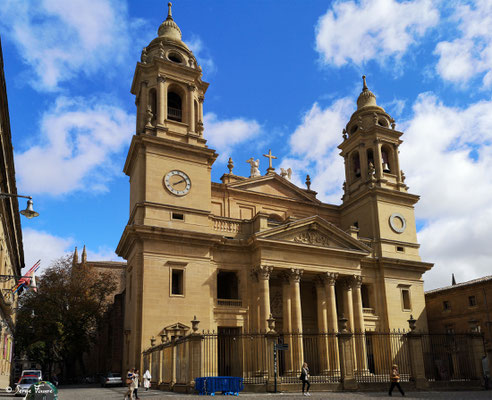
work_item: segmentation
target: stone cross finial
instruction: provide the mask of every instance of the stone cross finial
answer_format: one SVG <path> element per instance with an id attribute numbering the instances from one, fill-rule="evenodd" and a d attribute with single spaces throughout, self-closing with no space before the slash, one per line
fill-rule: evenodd
<path id="1" fill-rule="evenodd" d="M 232 173 L 234 167 L 234 164 L 232 159 L 230 156 L 228 162 L 227 167 L 229 170 L 229 174 L 233 174 Z"/>
<path id="2" fill-rule="evenodd" d="M 305 183 L 306 185 L 308 190 L 310 190 L 311 180 L 309 174 L 308 176 L 307 174 Z"/>
<path id="3" fill-rule="evenodd" d="M 267 170 L 267 173 L 273 172 L 275 170 L 272 166 L 272 159 L 277 159 L 277 157 L 272 155 L 271 150 L 270 148 L 268 154 L 263 154 L 263 156 L 269 158 L 269 166 Z"/>

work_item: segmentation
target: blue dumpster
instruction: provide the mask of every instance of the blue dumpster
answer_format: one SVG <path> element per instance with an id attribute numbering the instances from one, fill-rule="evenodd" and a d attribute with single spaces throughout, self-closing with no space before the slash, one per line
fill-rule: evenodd
<path id="1" fill-rule="evenodd" d="M 220 392 L 226 395 L 237 395 L 244 389 L 243 382 L 243 378 L 239 377 L 223 377 L 199 377 L 195 379 L 195 388 L 199 395 L 215 395 L 215 393 Z"/>

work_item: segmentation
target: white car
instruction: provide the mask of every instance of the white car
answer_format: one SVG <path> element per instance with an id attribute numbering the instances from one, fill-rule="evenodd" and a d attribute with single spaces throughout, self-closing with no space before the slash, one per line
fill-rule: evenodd
<path id="1" fill-rule="evenodd" d="M 42 371 L 40 370 L 36 370 L 32 369 L 34 370 L 23 370 L 21 376 L 21 378 L 25 376 L 26 375 L 34 375 L 39 377 L 39 380 L 42 380 Z"/>

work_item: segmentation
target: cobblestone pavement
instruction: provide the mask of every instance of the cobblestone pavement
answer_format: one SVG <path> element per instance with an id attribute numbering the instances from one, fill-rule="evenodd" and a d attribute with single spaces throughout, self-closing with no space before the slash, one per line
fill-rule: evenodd
<path id="1" fill-rule="evenodd" d="M 324 399 L 359 400 L 388 398 L 387 392 L 354 392 L 350 393 L 346 392 L 313 392 L 310 397 L 304 397 L 299 393 L 280 393 L 276 394 L 264 393 L 242 393 L 238 396 L 246 400 L 255 400 L 257 399 L 274 400 L 314 399 L 319 400 Z M 103 388 L 94 385 L 90 386 L 70 386 L 59 388 L 59 400 L 81 400 L 118 399 L 123 400 L 126 389 L 121 387 L 111 388 Z M 475 400 L 486 399 L 492 399 L 492 391 L 457 391 L 407 392 L 405 398 L 410 399 Z M 170 400 L 174 398 L 181 400 L 187 400 L 191 399 L 200 400 L 212 399 L 212 396 L 185 395 L 155 390 L 150 390 L 146 393 L 144 389 L 139 389 L 139 396 L 141 400 Z M 400 393 L 394 391 L 393 398 L 401 398 Z M 234 396 L 224 398 L 234 399 Z"/>

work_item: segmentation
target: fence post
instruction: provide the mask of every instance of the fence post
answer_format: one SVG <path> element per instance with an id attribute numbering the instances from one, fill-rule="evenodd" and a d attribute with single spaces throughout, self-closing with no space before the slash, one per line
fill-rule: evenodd
<path id="1" fill-rule="evenodd" d="M 274 355 L 274 345 L 278 342 L 278 338 L 279 334 L 275 330 L 275 320 L 270 313 L 270 317 L 267 320 L 269 330 L 266 334 L 267 345 L 266 348 L 266 365 L 267 371 L 265 371 L 267 375 L 267 388 L 266 388 L 268 392 L 274 392 L 275 388 L 274 384 L 275 380 Z"/>
<path id="2" fill-rule="evenodd" d="M 475 331 L 471 333 L 472 347 L 473 363 L 475 370 L 475 378 L 478 379 L 483 380 L 482 365 L 482 359 L 484 355 L 484 350 L 483 337 L 481 333 Z"/>
<path id="3" fill-rule="evenodd" d="M 353 334 L 347 330 L 347 318 L 342 316 L 339 320 L 339 326 L 340 332 L 337 334 L 338 338 L 339 351 L 340 361 L 341 377 L 343 384 L 343 388 L 346 390 L 356 390 L 358 386 L 354 373 L 355 365 L 353 343 Z"/>
<path id="4" fill-rule="evenodd" d="M 198 326 L 200 321 L 194 315 L 194 319 L 191 321 L 192 327 L 192 332 L 189 337 L 189 372 L 188 376 L 189 380 L 189 391 L 195 387 L 195 379 L 202 376 L 202 345 L 204 336 L 198 333 Z"/>
<path id="5" fill-rule="evenodd" d="M 425 389 L 430 387 L 425 375 L 425 364 L 423 352 L 423 346 L 422 342 L 423 338 L 422 334 L 416 332 L 416 321 L 411 314 L 409 322 L 410 331 L 406 335 L 408 341 L 408 345 L 411 368 L 411 378 L 415 383 L 417 389 Z"/>

